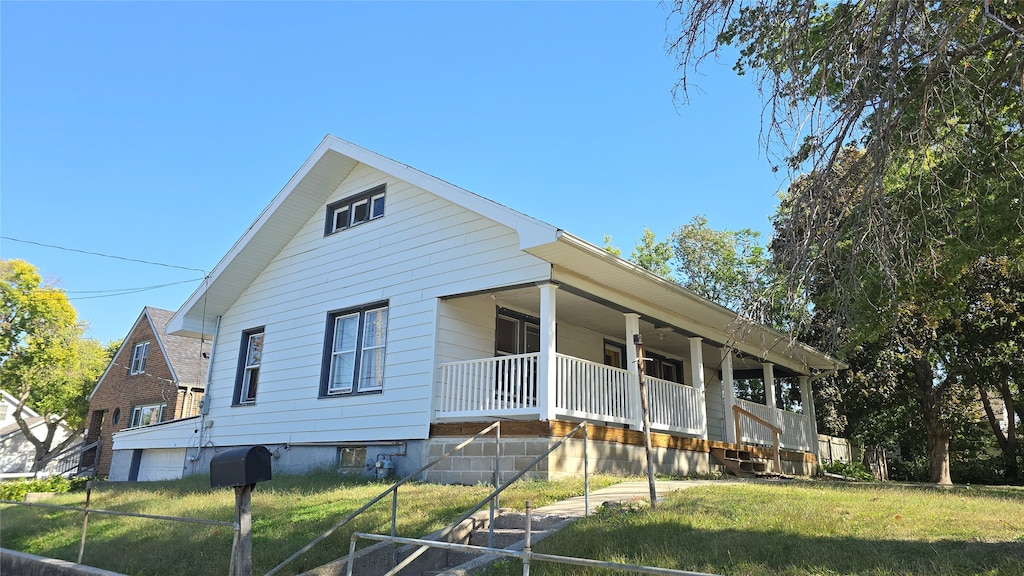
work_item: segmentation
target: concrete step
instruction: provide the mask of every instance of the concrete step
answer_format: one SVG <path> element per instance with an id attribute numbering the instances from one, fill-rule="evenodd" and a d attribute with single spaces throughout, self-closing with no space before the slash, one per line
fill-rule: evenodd
<path id="1" fill-rule="evenodd" d="M 520 529 L 494 529 L 494 548 L 505 548 L 524 540 L 525 536 L 524 531 Z M 476 546 L 488 546 L 489 532 L 485 529 L 473 531 L 469 544 Z M 542 534 L 547 534 L 547 531 L 533 530 L 531 535 L 536 536 Z"/>
<path id="2" fill-rule="evenodd" d="M 496 529 L 525 529 L 525 513 L 511 512 L 502 514 L 495 518 L 494 524 Z M 554 515 L 543 515 L 533 514 L 531 521 L 531 529 L 534 531 L 550 529 L 566 519 L 565 517 Z"/>

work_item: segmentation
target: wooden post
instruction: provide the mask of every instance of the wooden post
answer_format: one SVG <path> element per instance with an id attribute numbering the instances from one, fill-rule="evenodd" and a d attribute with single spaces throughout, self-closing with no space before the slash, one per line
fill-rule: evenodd
<path id="1" fill-rule="evenodd" d="M 654 472 L 648 405 L 648 399 L 645 381 L 645 374 L 644 357 L 642 345 L 642 336 L 637 332 L 633 337 L 636 350 L 638 375 L 645 446 L 650 497 L 650 504 L 651 510 L 655 510 L 657 506 L 657 499 Z"/>
<path id="2" fill-rule="evenodd" d="M 235 486 L 236 506 L 236 521 L 239 527 L 238 545 L 235 550 L 234 571 L 234 576 L 252 576 L 251 502 L 251 494 L 253 485 Z"/>

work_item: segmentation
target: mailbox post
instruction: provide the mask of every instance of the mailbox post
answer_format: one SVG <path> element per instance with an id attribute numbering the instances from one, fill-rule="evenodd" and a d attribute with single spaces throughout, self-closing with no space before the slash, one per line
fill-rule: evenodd
<path id="1" fill-rule="evenodd" d="M 235 491 L 236 519 L 236 531 L 231 562 L 233 576 L 252 576 L 251 514 L 251 492 L 256 483 L 272 479 L 270 450 L 263 446 L 254 446 L 230 449 L 213 456 L 210 466 L 211 487 L 232 486 Z"/>

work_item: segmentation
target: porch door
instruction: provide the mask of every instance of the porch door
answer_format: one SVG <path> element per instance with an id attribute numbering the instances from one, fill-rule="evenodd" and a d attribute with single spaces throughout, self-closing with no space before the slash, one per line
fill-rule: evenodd
<path id="1" fill-rule="evenodd" d="M 500 308 L 497 313 L 495 343 L 495 355 L 499 357 L 533 353 L 540 351 L 540 328 L 538 319 Z M 536 393 L 537 363 L 535 358 L 511 358 L 506 362 L 498 363 L 495 394 L 499 402 L 518 405 L 535 406 L 537 398 Z"/>

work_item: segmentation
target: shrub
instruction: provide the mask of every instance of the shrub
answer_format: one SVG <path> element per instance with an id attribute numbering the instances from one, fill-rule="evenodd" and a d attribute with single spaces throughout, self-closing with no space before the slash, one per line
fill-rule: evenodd
<path id="1" fill-rule="evenodd" d="M 874 478 L 872 474 L 863 464 L 858 462 L 854 463 L 847 463 L 839 461 L 835 461 L 831 463 L 827 463 L 822 466 L 825 471 L 834 474 L 838 474 L 856 481 L 873 481 Z"/>
<path id="2" fill-rule="evenodd" d="M 61 476 L 54 476 L 44 479 L 20 479 L 12 481 L 0 482 L 0 499 L 4 500 L 17 501 L 22 501 L 28 492 L 46 492 L 61 493 L 80 490 L 84 489 L 88 478 L 82 478 L 67 479 Z"/>

